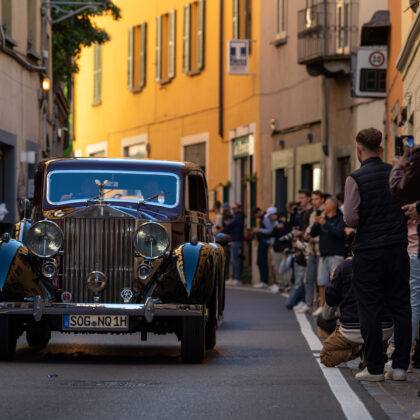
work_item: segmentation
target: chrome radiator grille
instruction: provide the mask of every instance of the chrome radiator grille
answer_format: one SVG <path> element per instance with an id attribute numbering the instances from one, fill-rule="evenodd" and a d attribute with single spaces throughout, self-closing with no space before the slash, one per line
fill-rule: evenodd
<path id="1" fill-rule="evenodd" d="M 133 289 L 134 275 L 134 259 L 133 238 L 135 227 L 135 220 L 130 218 L 66 218 L 64 222 L 64 233 L 65 237 L 64 248 L 64 272 L 63 287 L 65 291 L 70 291 L 73 296 L 73 302 L 93 302 L 93 294 L 87 287 L 87 276 L 94 270 L 102 271 L 106 276 L 108 281 L 105 289 L 100 295 L 100 301 L 107 303 L 121 303 L 120 293 L 122 288 L 127 287 Z"/>

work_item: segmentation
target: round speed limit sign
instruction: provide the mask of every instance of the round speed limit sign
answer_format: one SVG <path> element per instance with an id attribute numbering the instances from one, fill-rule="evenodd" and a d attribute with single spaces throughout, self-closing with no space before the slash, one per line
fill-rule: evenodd
<path id="1" fill-rule="evenodd" d="M 369 63 L 374 67 L 380 67 L 384 65 L 385 61 L 385 55 L 380 51 L 375 51 L 371 53 L 369 57 Z"/>

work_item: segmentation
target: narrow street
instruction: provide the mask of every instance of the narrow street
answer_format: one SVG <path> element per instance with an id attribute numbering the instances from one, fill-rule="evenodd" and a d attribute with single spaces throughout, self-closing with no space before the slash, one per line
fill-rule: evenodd
<path id="1" fill-rule="evenodd" d="M 1 363 L 0 390 L 1 419 L 28 419 L 28 414 L 45 419 L 130 419 L 144 418 L 155 419 L 173 418 L 252 419 L 305 419 L 312 418 L 335 419 L 345 418 L 343 409 L 331 390 L 339 395 L 348 387 L 346 398 L 340 402 L 347 405 L 347 418 L 388 418 L 380 405 L 363 386 L 355 381 L 349 369 L 329 369 L 331 389 L 317 361 L 316 339 L 310 337 L 312 331 L 301 332 L 300 326 L 313 328 L 313 320 L 302 314 L 299 323 L 294 313 L 284 308 L 284 297 L 251 290 L 228 289 L 228 299 L 224 322 L 219 331 L 217 349 L 208 353 L 203 365 L 185 365 L 181 363 L 179 344 L 174 336 L 150 336 L 147 343 L 140 343 L 140 336 L 72 335 L 55 334 L 48 347 L 40 352 L 26 346 L 25 336 L 20 338 L 15 363 Z M 394 418 L 405 418 L 396 414 Z"/>

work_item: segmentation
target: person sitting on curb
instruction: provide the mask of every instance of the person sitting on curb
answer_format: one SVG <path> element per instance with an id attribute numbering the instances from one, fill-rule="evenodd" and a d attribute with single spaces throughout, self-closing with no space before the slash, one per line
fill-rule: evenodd
<path id="1" fill-rule="evenodd" d="M 352 259 L 346 259 L 337 267 L 333 275 L 331 283 L 326 289 L 326 305 L 321 316 L 325 316 L 326 308 L 330 309 L 334 307 L 338 307 L 341 313 L 337 326 L 334 331 L 325 341 L 320 356 L 321 363 L 327 367 L 333 367 L 345 362 L 358 358 L 361 347 L 364 342 L 361 334 L 357 303 L 352 284 Z M 390 314 L 384 313 L 382 317 L 382 329 L 384 348 L 386 349 L 387 340 L 391 337 L 393 330 L 393 323 Z M 336 310 L 330 310 L 330 313 L 334 314 Z"/>

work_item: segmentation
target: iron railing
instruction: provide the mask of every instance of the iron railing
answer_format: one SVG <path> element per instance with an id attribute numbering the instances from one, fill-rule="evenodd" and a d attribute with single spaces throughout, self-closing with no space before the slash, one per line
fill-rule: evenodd
<path id="1" fill-rule="evenodd" d="M 322 1 L 312 6 L 298 12 L 298 64 L 310 64 L 318 61 L 338 59 L 339 60 L 349 58 L 351 53 L 359 44 L 358 36 L 359 32 L 358 27 L 358 2 L 351 0 L 339 0 L 335 1 Z"/>

